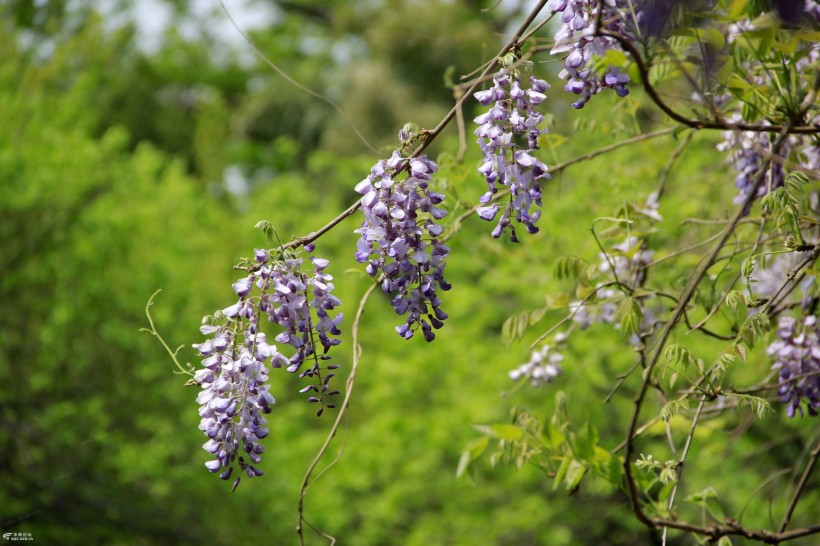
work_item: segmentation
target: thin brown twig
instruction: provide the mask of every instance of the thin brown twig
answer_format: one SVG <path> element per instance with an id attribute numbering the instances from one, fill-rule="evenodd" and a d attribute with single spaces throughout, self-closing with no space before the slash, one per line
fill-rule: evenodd
<path id="1" fill-rule="evenodd" d="M 683 139 L 676 150 L 671 155 L 669 160 L 660 175 L 659 180 L 658 189 L 656 190 L 658 202 L 664 194 L 666 184 L 668 180 L 674 165 L 682 155 L 689 144 L 695 133 L 690 131 Z"/>
<path id="2" fill-rule="evenodd" d="M 601 148 L 558 164 L 549 168 L 549 173 L 554 174 L 560 172 L 575 164 L 590 160 L 594 158 L 635 143 L 669 134 L 676 130 L 675 128 L 668 128 L 650 133 L 645 133 Z M 457 225 L 473 215 L 478 207 L 485 205 L 479 204 L 470 207 L 453 221 L 453 225 Z M 502 190 L 492 196 L 491 203 L 502 199 L 510 194 L 510 190 Z M 445 241 L 453 235 L 450 234 L 441 240 Z"/>
<path id="3" fill-rule="evenodd" d="M 769 299 L 761 311 L 761 312 L 766 313 L 770 310 L 779 296 L 796 277 L 801 270 L 816 261 L 820 255 L 820 241 L 818 241 L 806 258 L 795 266 L 787 273 L 785 281 Z M 796 283 L 792 285 L 792 290 L 796 284 Z"/>
<path id="4" fill-rule="evenodd" d="M 222 8 L 232 25 L 256 55 L 261 59 L 280 76 L 293 86 L 330 105 L 342 118 L 351 128 L 356 135 L 365 145 L 370 150 L 375 153 L 379 153 L 377 149 L 369 142 L 351 120 L 347 116 L 336 103 L 322 94 L 305 86 L 294 79 L 276 64 L 266 55 L 262 52 L 236 22 L 225 4 L 224 0 L 219 0 Z"/>
<path id="5" fill-rule="evenodd" d="M 298 506 L 298 523 L 296 529 L 300 544 L 304 544 L 302 523 L 306 523 L 318 533 L 332 540 L 331 544 L 335 543 L 335 538 L 325 534 L 306 522 L 304 515 L 304 500 L 308 489 L 316 481 L 310 482 L 311 475 L 321 459 L 327 451 L 341 424 L 342 419 L 346 416 L 354 386 L 356 375 L 361 358 L 361 348 L 358 342 L 359 323 L 364 312 L 365 306 L 370 296 L 379 284 L 374 282 L 368 289 L 361 298 L 351 329 L 352 333 L 353 356 L 350 373 L 346 381 L 346 389 L 345 396 L 335 420 L 326 438 L 324 443 L 315 456 L 308 468 L 301 484 Z"/>
<path id="6" fill-rule="evenodd" d="M 694 327 L 690 327 L 689 333 L 704 326 L 711 317 L 715 314 L 729 294 L 742 275 L 739 271 L 733 280 L 725 290 L 723 295 L 702 320 Z M 759 247 L 763 236 L 763 231 L 765 224 L 765 218 L 761 218 L 758 230 L 758 234 L 756 238 L 754 246 L 751 251 L 751 254 L 754 255 Z"/>
<path id="7" fill-rule="evenodd" d="M 679 485 L 683 475 L 684 469 L 684 465 L 688 455 L 697 425 L 706 400 L 701 399 L 694 415 L 688 436 L 687 436 L 683 451 L 679 460 L 679 471 L 668 500 L 667 505 L 667 510 L 671 512 Z M 662 545 L 666 546 L 668 527 L 664 527 L 662 534 Z"/>

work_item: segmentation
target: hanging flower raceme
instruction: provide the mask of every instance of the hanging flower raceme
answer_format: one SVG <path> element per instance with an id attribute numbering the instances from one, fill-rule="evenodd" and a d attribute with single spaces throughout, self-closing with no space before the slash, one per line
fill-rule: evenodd
<path id="1" fill-rule="evenodd" d="M 438 289 L 448 291 L 451 287 L 444 278 L 445 261 L 450 249 L 438 239 L 443 230 L 439 222 L 448 212 L 438 206 L 445 197 L 429 188 L 432 177 L 438 166 L 424 155 L 404 159 L 396 150 L 389 160 L 380 160 L 371 170 L 370 175 L 356 186 L 356 191 L 363 195 L 360 206 L 365 218 L 361 227 L 355 231 L 362 235 L 357 245 L 356 260 L 367 264 L 366 271 L 373 277 L 382 274 L 381 285 L 384 292 L 391 296 L 391 303 L 396 312 L 406 318 L 406 322 L 396 327 L 398 334 L 409 340 L 419 327 L 428 342 L 436 338 L 433 330 L 441 327 L 447 316 L 440 308 Z M 404 172 L 404 179 L 397 179 Z"/>
<path id="2" fill-rule="evenodd" d="M 557 348 L 550 345 L 545 345 L 540 349 L 532 352 L 529 361 L 510 371 L 508 375 L 514 381 L 524 378 L 529 379 L 533 387 L 538 387 L 543 384 L 552 382 L 557 377 L 563 373 L 561 365 L 565 357 L 559 352 Z M 559 344 L 564 342 L 568 338 L 566 334 L 560 333 L 555 335 L 555 342 Z"/>
<path id="3" fill-rule="evenodd" d="M 792 417 L 798 412 L 804 416 L 803 401 L 810 416 L 816 416 L 820 407 L 820 328 L 816 316 L 810 315 L 799 321 L 793 317 L 785 316 L 779 319 L 776 340 L 769 345 L 767 352 L 774 362 L 771 368 L 779 373 L 779 394 L 783 403 L 787 405 L 787 416 Z"/>
<path id="4" fill-rule="evenodd" d="M 529 76 L 530 88 L 522 88 L 519 72 L 515 69 L 504 68 L 495 75 L 492 88 L 475 93 L 475 98 L 485 106 L 490 106 L 490 110 L 475 119 L 479 126 L 475 132 L 485 159 L 478 170 L 487 179 L 488 191 L 479 199 L 483 206 L 477 208 L 478 215 L 484 220 L 493 221 L 501 213 L 497 224 L 492 233 L 492 237 L 498 237 L 509 228 L 511 241 L 518 242 L 515 228 L 511 223 L 512 219 L 524 225 L 529 234 L 539 232 L 536 223 L 542 214 L 540 210 L 532 210 L 534 206 L 541 207 L 541 182 L 549 178 L 546 165 L 531 154 L 538 149 L 538 137 L 548 131 L 540 127 L 544 119 L 534 108 L 546 98 L 545 92 L 550 87 L 545 81 Z M 502 186 L 510 190 L 509 200 L 502 206 L 494 202 L 494 196 Z"/>
<path id="5" fill-rule="evenodd" d="M 628 24 L 626 14 L 632 3 L 628 0 L 553 0 L 548 7 L 551 11 L 560 14 L 561 27 L 554 36 L 554 45 L 550 54 L 567 54 L 559 77 L 567 81 L 564 89 L 582 97 L 571 105 L 577 109 L 583 108 L 593 95 L 599 93 L 604 89 L 612 89 L 622 98 L 630 92 L 626 86 L 630 79 L 628 75 L 620 71 L 618 67 L 608 66 L 601 76 L 591 65 L 592 59 L 597 56 L 604 56 L 608 50 L 623 50 L 616 39 L 605 36 L 595 36 L 593 32 L 599 16 L 597 11 L 603 7 L 604 11 L 601 18 L 603 29 L 629 38 L 634 34 Z M 640 19 L 640 14 L 636 14 L 636 19 Z"/>
<path id="6" fill-rule="evenodd" d="M 201 420 L 199 427 L 209 439 L 202 447 L 216 458 L 207 462 L 205 467 L 227 481 L 237 464 L 250 478 L 264 473 L 253 465 L 260 462 L 264 448 L 259 442 L 268 435 L 264 415 L 270 413 L 275 400 L 269 391 L 268 381 L 270 369 L 284 367 L 291 372 L 302 370 L 300 377 L 312 378 L 311 384 L 300 391 L 313 393 L 307 400 L 320 404 L 319 416 L 325 407 L 336 407 L 329 401 L 338 391 L 329 390 L 328 382 L 337 366 L 329 363 L 328 349 L 340 343 L 338 325 L 342 318 L 341 313 L 331 317 L 331 312 L 342 303 L 332 293 L 332 277 L 324 271 L 328 264 L 327 260 L 311 257 L 313 271 L 310 275 L 302 271 L 303 259 L 281 252 L 276 259 L 267 250 L 257 249 L 253 260 L 239 265 L 249 274 L 232 285 L 240 301 L 203 321 L 201 333 L 213 336 L 204 342 L 193 346 L 203 358 L 202 368 L 195 373 L 194 380 L 203 388 L 197 398 Z M 282 328 L 275 340 L 296 350 L 290 358 L 282 354 L 261 329 L 261 317 Z M 233 485 L 234 490 L 240 481 L 238 476 Z"/>

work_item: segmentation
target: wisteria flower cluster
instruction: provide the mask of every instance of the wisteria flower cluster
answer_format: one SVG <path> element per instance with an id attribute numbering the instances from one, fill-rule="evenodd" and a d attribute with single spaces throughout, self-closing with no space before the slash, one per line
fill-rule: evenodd
<path id="1" fill-rule="evenodd" d="M 529 233 L 539 232 L 536 223 L 542 214 L 540 210 L 531 211 L 534 205 L 540 208 L 542 195 L 541 182 L 549 178 L 546 165 L 531 154 L 538 149 L 538 137 L 548 131 L 539 127 L 545 118 L 534 109 L 546 98 L 545 92 L 550 87 L 545 81 L 529 76 L 530 88 L 522 88 L 518 71 L 504 68 L 495 75 L 492 88 L 475 93 L 475 97 L 482 105 L 491 107 L 489 111 L 474 119 L 479 125 L 475 132 L 485 159 L 478 170 L 487 179 L 488 191 L 479 199 L 483 206 L 477 208 L 478 215 L 484 220 L 493 221 L 501 209 L 493 200 L 500 187 L 508 187 L 511 195 L 491 236 L 498 238 L 505 230 L 510 229 L 510 240 L 518 242 L 515 228 L 511 223 L 511 219 L 523 224 Z"/>
<path id="2" fill-rule="evenodd" d="M 804 416 L 803 401 L 810 416 L 816 416 L 820 407 L 820 325 L 818 325 L 817 316 L 811 315 L 800 321 L 790 316 L 782 316 L 778 322 L 777 339 L 769 345 L 767 352 L 774 362 L 772 369 L 778 372 L 780 387 L 778 392 L 787 408 L 787 415 L 793 418 L 796 412 Z"/>
<path id="3" fill-rule="evenodd" d="M 438 239 L 444 230 L 438 221 L 446 216 L 447 211 L 439 206 L 446 196 L 431 190 L 430 183 L 438 166 L 424 155 L 403 159 L 397 149 L 388 160 L 381 160 L 371 168 L 370 175 L 354 187 L 362 195 L 361 209 L 365 217 L 361 227 L 355 231 L 361 235 L 357 245 L 356 260 L 367 265 L 366 270 L 371 277 L 382 274 L 381 289 L 391 297 L 391 303 L 397 314 L 405 316 L 405 322 L 396 327 L 397 334 L 409 340 L 420 326 L 425 340 L 429 342 L 435 338 L 434 329 L 440 329 L 448 315 L 440 308 L 439 290 L 447 291 L 452 287 L 444 278 L 445 260 L 451 250 Z M 407 171 L 403 180 L 397 178 L 402 171 Z"/>
<path id="4" fill-rule="evenodd" d="M 734 184 L 739 193 L 734 199 L 734 203 L 739 204 L 745 202 L 754 187 L 754 182 L 760 170 L 764 165 L 768 165 L 765 155 L 771 153 L 771 142 L 768 134 L 759 132 L 752 132 L 724 131 L 723 136 L 724 140 L 716 146 L 719 151 L 728 151 L 729 161 L 737 172 Z M 761 198 L 768 193 L 784 185 L 785 177 L 782 165 L 775 163 L 771 163 L 765 180 L 758 186 L 755 196 L 755 200 Z M 781 148 L 778 155 L 785 156 L 789 154 L 790 143 L 786 140 Z"/>
<path id="5" fill-rule="evenodd" d="M 788 273 L 804 259 L 804 253 L 796 252 L 788 252 L 774 255 L 767 259 L 766 266 L 757 268 L 750 274 L 751 290 L 757 297 L 767 299 L 776 295 L 784 284 L 788 282 Z M 809 275 L 800 283 L 806 293 L 815 279 L 812 275 Z"/>
<path id="6" fill-rule="evenodd" d="M 206 462 L 207 469 L 226 480 L 230 478 L 236 463 L 250 478 L 264 473 L 253 465 L 260 462 L 264 448 L 259 442 L 268 435 L 264 414 L 270 413 L 275 400 L 269 391 L 268 379 L 271 368 L 285 368 L 291 372 L 299 371 L 307 360 L 311 362 L 299 375 L 314 380 L 300 392 L 311 392 L 308 402 L 320 403 L 319 416 L 325 407 L 336 407 L 329 400 L 339 391 L 329 390 L 328 383 L 338 365 L 329 364 L 328 350 L 339 343 L 341 313 L 331 317 L 332 311 L 342 303 L 333 294 L 332 277 L 324 271 L 328 264 L 328 260 L 312 257 L 313 272 L 309 276 L 301 270 L 303 259 L 285 254 L 275 259 L 266 249 L 256 249 L 254 260 L 239 266 L 249 274 L 232 285 L 239 301 L 204 321 L 201 332 L 212 337 L 194 347 L 203 358 L 202 368 L 195 373 L 194 380 L 202 389 L 197 398 L 201 420 L 199 427 L 209 439 L 202 447 L 217 458 Z M 275 341 L 292 347 L 296 351 L 289 357 L 282 354 L 261 329 L 260 318 L 264 316 L 283 330 L 275 337 Z M 236 477 L 233 489 L 238 485 L 240 477 Z"/>
<path id="7" fill-rule="evenodd" d="M 593 35 L 599 9 L 603 8 L 605 12 L 601 16 L 603 29 L 628 37 L 634 34 L 626 23 L 625 11 L 631 9 L 629 0 L 609 0 L 601 1 L 579 0 L 553 0 L 548 7 L 551 11 L 560 14 L 561 27 L 554 36 L 554 45 L 550 54 L 567 54 L 559 77 L 567 81 L 564 89 L 581 97 L 571 105 L 577 109 L 583 108 L 593 95 L 600 93 L 604 89 L 612 89 L 621 97 L 628 95 L 629 76 L 620 71 L 618 67 L 608 66 L 601 76 L 589 65 L 594 56 L 604 56 L 608 50 L 622 50 L 617 41 L 611 37 Z"/>
<path id="8" fill-rule="evenodd" d="M 524 378 L 529 379 L 533 387 L 538 387 L 543 384 L 552 382 L 557 377 L 563 373 L 561 365 L 565 357 L 558 351 L 556 346 L 544 345 L 538 350 L 532 352 L 529 361 L 522 364 L 509 372 L 509 377 L 514 381 Z M 567 339 L 566 334 L 560 333 L 555 335 L 555 343 L 559 344 Z"/>

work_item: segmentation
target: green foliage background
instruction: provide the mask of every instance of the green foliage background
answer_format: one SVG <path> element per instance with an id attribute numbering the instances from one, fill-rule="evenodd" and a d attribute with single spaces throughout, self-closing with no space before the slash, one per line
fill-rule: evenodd
<path id="1" fill-rule="evenodd" d="M 161 333 L 193 363 L 200 317 L 232 303 L 233 262 L 265 241 L 251 226 L 268 218 L 283 238 L 307 234 L 356 199 L 352 189 L 376 160 L 329 106 L 282 81 L 243 47 L 210 42 L 206 16 L 195 39 L 170 30 L 156 50 L 141 49 L 133 23 L 111 29 L 89 5 L 57 3 L 39 9 L 26 2 L 0 1 L 0 443 L 0 517 L 4 531 L 30 531 L 38 544 L 293 544 L 299 482 L 330 426 L 330 415 L 317 420 L 287 373 L 272 376 L 277 405 L 270 417 L 263 478 L 243 481 L 236 493 L 205 470 L 194 388 L 185 388 L 159 343 L 138 329 L 147 325 L 143 309 L 154 290 L 163 289 L 152 310 Z M 445 308 L 451 317 L 434 344 L 403 341 L 391 331 L 396 319 L 384 296 L 373 295 L 361 325 L 362 362 L 347 426 L 330 451 L 345 447 L 340 461 L 309 491 L 306 518 L 350 545 L 405 544 L 655 544 L 657 539 L 632 519 L 624 497 L 593 478 L 570 496 L 536 468 L 474 464 L 467 478 L 454 478 L 461 452 L 476 436 L 471 424 L 505 421 L 515 406 L 548 420 L 558 391 L 567 392 L 571 426 L 594 425 L 607 449 L 621 441 L 634 384 L 602 410 L 602 400 L 634 358 L 622 334 L 599 327 L 572 338 L 563 378 L 544 389 L 514 388 L 505 374 L 528 357 L 527 345 L 566 311 L 552 311 L 518 343 L 504 346 L 501 325 L 511 314 L 544 306 L 545 296 L 569 288 L 551 273 L 557 257 L 570 253 L 595 263 L 598 254 L 588 226 L 626 201 L 644 202 L 678 142 L 670 137 L 639 143 L 557 174 L 545 192 L 542 232 L 517 246 L 489 238 L 488 224 L 468 218 L 452 241 Z M 359 11 L 346 3 L 282 4 L 268 28 L 253 33 L 256 44 L 294 78 L 333 98 L 375 145 L 389 148 L 406 120 L 433 127 L 453 101 L 442 79 L 447 68 L 464 75 L 492 56 L 516 10 L 480 12 L 477 3 L 375 1 Z M 774 474 L 792 465 L 813 422 L 775 417 L 752 426 L 746 414 L 712 419 L 696 436 L 686 494 L 713 485 L 728 516 L 746 506 L 745 520 L 768 525 L 770 505 L 778 515 L 791 473 Z M 555 85 L 547 105 L 554 118 L 545 160 L 552 165 L 652 128 L 655 111 L 638 98 L 597 97 L 583 112 L 573 112 L 548 63 L 535 67 Z M 686 217 L 723 217 L 731 207 L 732 179 L 710 135 L 696 136 L 669 181 L 656 253 L 663 256 L 666 240 L 696 240 L 711 233 L 704 227 L 680 227 Z M 357 219 L 348 220 L 320 241 L 318 254 L 330 258 L 349 329 L 357 303 L 369 282 L 352 256 Z M 471 204 L 483 191 L 472 146 L 462 165 L 452 161 L 458 137 L 452 127 L 433 148 L 450 203 Z M 231 193 L 223 182 L 231 167 L 248 181 L 247 193 Z M 749 377 L 763 377 L 769 364 L 761 354 L 749 359 Z M 671 286 L 687 274 L 685 261 L 664 272 Z M 774 460 L 771 444 L 785 444 L 792 456 Z M 742 464 L 715 473 L 729 452 Z M 351 345 L 347 332 L 341 361 L 349 368 Z M 704 354 L 717 345 L 697 341 Z M 191 15 L 177 5 L 178 22 Z M 325 543 L 307 531 L 310 544 Z M 816 491 L 804 504 L 816 507 Z"/>

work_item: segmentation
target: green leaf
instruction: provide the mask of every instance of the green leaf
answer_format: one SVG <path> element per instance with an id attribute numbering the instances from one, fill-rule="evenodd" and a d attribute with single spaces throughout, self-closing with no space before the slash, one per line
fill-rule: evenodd
<path id="1" fill-rule="evenodd" d="M 276 246 L 275 231 L 273 226 L 270 221 L 264 220 L 260 220 L 254 225 L 254 229 L 260 230 L 264 235 L 266 239 L 268 246 Z"/>
<path id="2" fill-rule="evenodd" d="M 470 442 L 462 453 L 456 470 L 456 477 L 459 478 L 463 475 L 471 463 L 479 458 L 485 451 L 489 444 L 489 437 L 485 436 L 484 437 L 478 438 Z"/>
<path id="3" fill-rule="evenodd" d="M 525 311 L 510 317 L 502 324 L 502 343 L 507 346 L 522 338 L 526 331 L 529 321 L 529 313 Z"/>
<path id="4" fill-rule="evenodd" d="M 734 20 L 740 18 L 745 12 L 747 8 L 748 0 L 732 0 L 728 12 L 728 18 Z"/>
<path id="5" fill-rule="evenodd" d="M 625 298 L 619 309 L 619 313 L 622 317 L 621 326 L 624 332 L 629 335 L 639 333 L 642 316 L 642 310 L 637 301 L 632 298 Z"/>
<path id="6" fill-rule="evenodd" d="M 565 442 L 565 436 L 555 423 L 551 421 L 547 424 L 544 436 L 545 436 L 548 446 L 555 449 Z"/>
<path id="7" fill-rule="evenodd" d="M 712 366 L 711 379 L 714 383 L 720 383 L 722 377 L 727 371 L 730 365 L 737 361 L 738 357 L 730 352 L 724 352 L 717 357 Z"/>
<path id="8" fill-rule="evenodd" d="M 531 326 L 537 323 L 543 318 L 546 313 L 548 309 L 546 308 L 541 308 L 530 312 L 529 317 L 529 325 Z"/>
<path id="9" fill-rule="evenodd" d="M 695 360 L 694 357 L 687 347 L 680 344 L 672 344 L 667 349 L 665 353 L 666 359 L 673 364 L 681 364 L 685 367 Z"/>
<path id="10" fill-rule="evenodd" d="M 738 335 L 738 339 L 742 340 L 748 348 L 753 348 L 755 345 L 770 328 L 770 322 L 769 318 L 766 314 L 758 312 L 748 317 L 741 327 Z"/>
<path id="11" fill-rule="evenodd" d="M 744 362 L 748 361 L 748 349 L 743 345 L 739 343 L 735 343 L 732 347 L 733 352 L 737 354 L 737 356 L 743 360 Z"/>
<path id="12" fill-rule="evenodd" d="M 567 469 L 564 481 L 568 490 L 572 490 L 576 488 L 585 474 L 587 470 L 586 466 L 582 462 L 573 459 Z"/>
<path id="13" fill-rule="evenodd" d="M 727 396 L 731 396 L 738 399 L 738 407 L 749 407 L 756 415 L 758 419 L 763 419 L 769 413 L 773 411 L 769 402 L 762 398 L 745 394 L 727 393 Z"/>
<path id="14" fill-rule="evenodd" d="M 515 338 L 515 332 L 517 332 L 517 328 L 515 322 L 518 318 L 514 315 L 506 319 L 502 326 L 502 333 L 501 331 L 502 343 L 506 346 L 512 344 Z"/>
<path id="15" fill-rule="evenodd" d="M 610 457 L 608 461 L 605 464 L 601 465 L 601 474 L 610 484 L 616 488 L 621 488 L 623 483 L 623 478 L 624 472 L 622 464 L 623 460 L 618 457 Z"/>
<path id="16" fill-rule="evenodd" d="M 744 301 L 744 296 L 742 292 L 738 290 L 732 290 L 727 294 L 726 298 L 726 302 L 733 311 L 736 311 L 739 303 Z"/>
<path id="17" fill-rule="evenodd" d="M 717 493 L 714 487 L 710 486 L 698 492 L 692 494 L 684 498 L 685 501 L 690 503 L 701 504 L 710 499 L 717 498 Z"/>
<path id="18" fill-rule="evenodd" d="M 571 457 L 566 456 L 561 459 L 560 466 L 556 472 L 555 477 L 553 483 L 553 490 L 557 489 L 564 479 L 572 461 Z"/>
<path id="19" fill-rule="evenodd" d="M 677 480 L 677 475 L 675 469 L 670 466 L 664 466 L 661 470 L 659 476 L 660 481 L 665 485 L 673 482 Z"/>
<path id="20" fill-rule="evenodd" d="M 559 280 L 572 279 L 570 280 L 578 279 L 585 267 L 586 263 L 583 259 L 573 256 L 562 256 L 557 259 L 554 268 L 554 275 Z"/>
<path id="21" fill-rule="evenodd" d="M 490 430 L 493 437 L 504 440 L 511 441 L 517 441 L 523 438 L 524 432 L 522 429 L 514 425 L 508 424 L 495 424 L 490 426 Z"/>
<path id="22" fill-rule="evenodd" d="M 570 301 L 570 295 L 566 293 L 561 292 L 561 293 L 550 294 L 546 296 L 546 309 L 561 309 L 565 308 L 569 305 Z"/>
<path id="23" fill-rule="evenodd" d="M 660 415 L 661 419 L 667 422 L 681 411 L 689 408 L 689 401 L 685 399 L 671 401 L 664 405 L 661 410 Z"/>
<path id="24" fill-rule="evenodd" d="M 471 457 L 469 451 L 462 451 L 457 467 L 456 472 L 456 478 L 461 478 L 464 474 L 469 466 L 471 462 Z"/>

